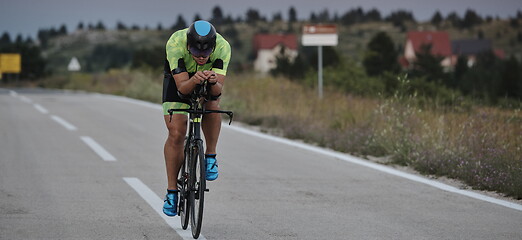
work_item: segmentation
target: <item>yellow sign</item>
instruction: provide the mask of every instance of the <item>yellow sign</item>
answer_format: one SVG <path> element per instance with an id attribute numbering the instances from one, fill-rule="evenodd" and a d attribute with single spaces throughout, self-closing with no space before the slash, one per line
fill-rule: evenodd
<path id="1" fill-rule="evenodd" d="M 19 54 L 0 54 L 0 72 L 5 73 L 20 73 L 21 71 L 21 55 Z"/>

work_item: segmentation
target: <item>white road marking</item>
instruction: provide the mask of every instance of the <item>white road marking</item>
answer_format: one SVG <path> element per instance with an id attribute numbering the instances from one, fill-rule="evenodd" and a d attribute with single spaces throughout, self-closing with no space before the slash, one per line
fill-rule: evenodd
<path id="1" fill-rule="evenodd" d="M 76 131 L 77 129 L 76 127 L 68 122 L 62 118 L 55 115 L 52 115 L 51 117 L 52 119 L 60 124 L 68 130 L 72 131 Z"/>
<path id="2" fill-rule="evenodd" d="M 193 239 L 190 229 L 190 226 L 185 230 L 182 229 L 179 217 L 169 217 L 164 214 L 162 209 L 163 207 L 163 200 L 159 197 L 138 178 L 134 178 L 126 177 L 128 178 L 123 178 L 125 182 L 133 188 L 153 209 L 156 212 L 163 218 L 168 225 L 172 228 L 184 239 Z M 198 239 L 206 239 L 201 233 Z"/>
<path id="3" fill-rule="evenodd" d="M 43 114 L 45 114 L 49 113 L 49 111 L 40 105 L 38 104 L 33 104 L 34 107 Z"/>
<path id="4" fill-rule="evenodd" d="M 19 94 L 15 91 L 11 90 L 9 91 L 11 96 L 13 97 L 17 97 L 18 95 Z"/>
<path id="5" fill-rule="evenodd" d="M 340 159 L 347 162 L 367 167 L 375 170 L 421 183 L 446 191 L 470 197 L 479 200 L 495 204 L 517 210 L 522 211 L 522 205 L 507 201 L 494 198 L 470 191 L 459 189 L 449 185 L 415 175 L 399 171 L 389 167 L 371 162 L 342 153 L 309 145 L 279 137 L 277 137 L 235 126 L 231 126 L 223 123 L 222 127 L 237 131 L 246 134 L 289 145 Z M 119 101 L 123 101 L 155 109 L 161 109 L 161 105 L 149 103 L 144 101 L 123 97 L 107 95 L 98 95 L 101 96 L 106 96 L 109 98 L 116 99 Z"/>
<path id="6" fill-rule="evenodd" d="M 116 158 L 112 155 L 99 144 L 93 139 L 91 137 L 85 136 L 81 136 L 82 141 L 85 143 L 105 161 L 116 161 Z"/>

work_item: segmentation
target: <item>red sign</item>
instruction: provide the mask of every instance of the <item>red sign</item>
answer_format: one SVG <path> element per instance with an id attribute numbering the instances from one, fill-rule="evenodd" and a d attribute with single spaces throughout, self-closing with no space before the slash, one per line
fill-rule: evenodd
<path id="1" fill-rule="evenodd" d="M 332 24 L 327 25 L 325 24 L 319 24 L 317 25 L 305 25 L 303 28 L 303 34 L 337 34 L 337 26 Z"/>

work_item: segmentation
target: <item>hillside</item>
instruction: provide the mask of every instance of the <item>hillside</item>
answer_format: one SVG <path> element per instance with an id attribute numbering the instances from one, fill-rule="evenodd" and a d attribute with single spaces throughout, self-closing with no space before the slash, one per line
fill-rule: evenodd
<path id="1" fill-rule="evenodd" d="M 73 57 L 77 57 L 82 65 L 89 65 L 92 72 L 107 70 L 102 68 L 110 67 L 111 63 L 105 63 L 109 66 L 95 66 L 96 64 L 100 65 L 100 59 L 93 55 L 110 54 L 116 68 L 132 66 L 133 58 L 138 51 L 145 49 L 157 51 L 153 55 L 158 58 L 162 58 L 164 44 L 173 31 L 167 30 L 129 30 L 119 31 L 115 30 L 90 31 L 82 30 L 51 39 L 43 49 L 43 53 L 48 62 L 47 69 L 52 72 L 65 72 L 68 61 Z M 392 38 L 399 53 L 403 49 L 406 33 L 413 30 L 438 31 L 448 31 L 451 40 L 475 38 L 480 37 L 491 40 L 494 48 L 502 49 L 508 56 L 512 55 L 522 60 L 522 23 L 517 26 L 507 20 L 492 20 L 468 29 L 453 28 L 450 23 L 443 23 L 436 27 L 430 23 L 406 23 L 401 27 L 397 27 L 388 22 L 372 22 L 349 25 L 338 24 L 339 34 L 339 44 L 335 49 L 343 58 L 361 62 L 363 53 L 369 40 L 378 32 L 384 31 Z M 227 38 L 233 47 L 232 69 L 237 70 L 248 68 L 252 60 L 252 38 L 257 33 L 273 33 L 290 32 L 300 35 L 302 27 L 306 22 L 298 22 L 291 24 L 282 21 L 266 22 L 260 21 L 252 24 L 242 22 L 217 26 L 217 30 Z M 314 51 L 309 47 L 307 51 Z M 160 66 L 163 62 L 157 61 Z"/>

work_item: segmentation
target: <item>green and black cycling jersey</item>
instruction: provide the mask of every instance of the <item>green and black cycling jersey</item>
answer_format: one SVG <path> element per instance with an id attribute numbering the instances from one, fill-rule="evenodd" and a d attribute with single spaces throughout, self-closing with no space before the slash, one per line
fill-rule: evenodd
<path id="1" fill-rule="evenodd" d="M 187 28 L 173 33 L 167 42 L 166 47 L 166 65 L 165 63 L 166 72 L 177 74 L 183 72 L 188 72 L 190 77 L 197 71 L 211 70 L 214 71 L 218 74 L 226 75 L 231 56 L 231 49 L 229 43 L 219 34 L 217 34 L 216 42 L 216 46 L 210 56 L 208 62 L 200 67 L 192 57 L 187 47 Z"/>

